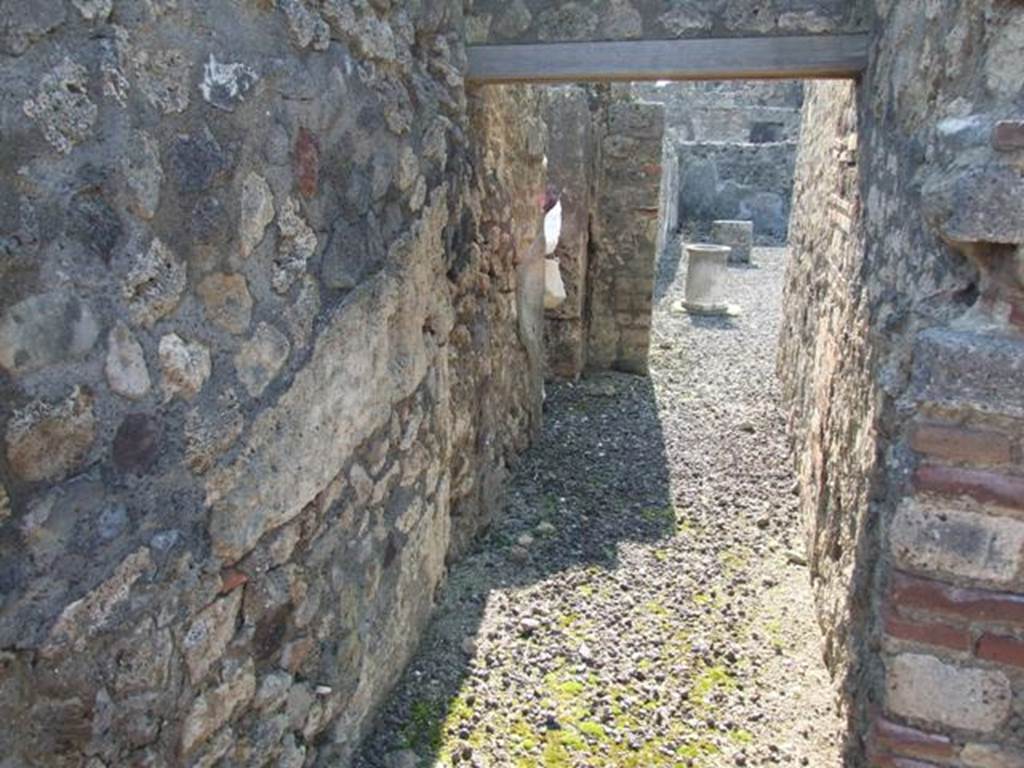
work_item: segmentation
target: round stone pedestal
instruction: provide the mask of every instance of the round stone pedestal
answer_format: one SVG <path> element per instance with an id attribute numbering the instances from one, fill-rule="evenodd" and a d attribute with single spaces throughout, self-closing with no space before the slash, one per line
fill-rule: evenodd
<path id="1" fill-rule="evenodd" d="M 735 310 L 725 301 L 725 285 L 727 273 L 727 266 L 731 249 L 727 246 L 697 243 L 684 245 L 688 258 L 688 263 L 684 307 L 690 314 L 719 315 L 733 314 Z"/>
<path id="2" fill-rule="evenodd" d="M 712 223 L 711 238 L 713 242 L 728 246 L 732 249 L 729 261 L 735 264 L 751 264 L 751 255 L 753 244 L 753 222 L 738 220 L 717 220 Z"/>

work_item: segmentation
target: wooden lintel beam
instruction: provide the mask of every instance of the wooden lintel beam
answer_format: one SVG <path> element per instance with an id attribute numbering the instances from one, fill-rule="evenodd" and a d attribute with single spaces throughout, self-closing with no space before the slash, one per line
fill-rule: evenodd
<path id="1" fill-rule="evenodd" d="M 473 84 L 589 82 L 672 80 L 786 79 L 857 78 L 867 66 L 870 37 L 866 35 L 823 35 L 819 36 L 582 42 L 469 46 L 468 80 Z"/>

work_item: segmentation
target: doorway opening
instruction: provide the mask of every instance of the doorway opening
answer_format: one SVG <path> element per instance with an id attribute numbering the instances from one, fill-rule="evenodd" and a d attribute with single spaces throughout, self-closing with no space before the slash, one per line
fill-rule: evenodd
<path id="1" fill-rule="evenodd" d="M 787 263 L 787 242 L 804 93 L 802 82 L 735 82 L 549 87 L 543 97 L 548 134 L 545 181 L 550 212 L 553 193 L 562 219 L 555 258 L 565 296 L 545 313 L 546 395 L 543 432 L 511 475 L 504 516 L 492 523 L 477 546 L 454 564 L 434 621 L 363 748 L 356 766 L 630 766 L 839 765 L 845 725 L 823 656 L 805 545 L 805 528 L 780 395 L 787 382 L 776 377 Z M 733 313 L 706 315 L 685 311 L 689 243 L 714 240 L 722 222 L 747 222 L 752 238 L 720 276 Z"/>

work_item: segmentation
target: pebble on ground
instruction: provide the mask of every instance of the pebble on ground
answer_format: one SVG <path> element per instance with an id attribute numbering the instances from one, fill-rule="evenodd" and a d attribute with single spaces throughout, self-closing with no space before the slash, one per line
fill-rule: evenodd
<path id="1" fill-rule="evenodd" d="M 743 310 L 738 318 L 697 318 L 672 309 L 682 297 L 685 261 L 662 260 L 657 295 L 650 378 L 606 374 L 574 384 L 548 385 L 544 435 L 524 457 L 510 483 L 506 513 L 471 554 L 455 565 L 422 645 L 386 704 L 354 765 L 358 768 L 472 767 L 479 768 L 633 768 L 785 765 L 838 766 L 840 725 L 832 683 L 824 669 L 808 574 L 798 555 L 803 541 L 774 368 L 786 252 L 781 249 L 756 249 L 753 267 L 730 267 L 730 299 Z"/>

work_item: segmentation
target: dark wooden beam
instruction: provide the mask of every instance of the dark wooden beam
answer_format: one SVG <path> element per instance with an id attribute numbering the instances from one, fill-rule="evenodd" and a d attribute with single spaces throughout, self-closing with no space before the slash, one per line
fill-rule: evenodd
<path id="1" fill-rule="evenodd" d="M 870 37 L 866 35 L 824 35 L 818 36 L 586 42 L 469 46 L 468 80 L 472 83 L 534 83 L 685 80 L 856 78 L 866 69 Z"/>

